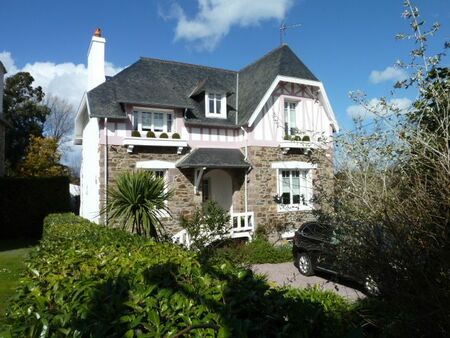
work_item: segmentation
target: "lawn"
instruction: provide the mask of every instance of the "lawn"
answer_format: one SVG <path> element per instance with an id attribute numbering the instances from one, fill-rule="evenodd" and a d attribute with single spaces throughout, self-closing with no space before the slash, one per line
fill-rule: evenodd
<path id="1" fill-rule="evenodd" d="M 26 267 L 24 261 L 32 247 L 35 243 L 28 241 L 12 241 L 0 240 L 0 326 L 5 313 L 9 298 L 13 295 L 15 289 L 18 284 L 19 277 Z"/>

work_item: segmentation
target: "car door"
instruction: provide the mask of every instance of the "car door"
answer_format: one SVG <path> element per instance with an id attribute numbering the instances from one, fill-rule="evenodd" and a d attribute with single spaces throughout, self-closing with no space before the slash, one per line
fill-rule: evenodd
<path id="1" fill-rule="evenodd" d="M 303 248 L 304 250 L 308 252 L 314 266 L 320 267 L 323 247 L 322 240 L 318 235 L 317 230 L 318 224 L 315 222 L 311 222 L 304 225 L 301 231 L 300 241 L 299 246 Z"/>
<path id="2" fill-rule="evenodd" d="M 332 244 L 331 237 L 332 230 L 331 227 L 325 224 L 317 223 L 312 223 L 309 229 L 309 236 L 311 240 L 314 244 L 314 256 L 315 267 L 333 271 L 334 271 L 335 255 L 336 254 L 335 245 Z"/>

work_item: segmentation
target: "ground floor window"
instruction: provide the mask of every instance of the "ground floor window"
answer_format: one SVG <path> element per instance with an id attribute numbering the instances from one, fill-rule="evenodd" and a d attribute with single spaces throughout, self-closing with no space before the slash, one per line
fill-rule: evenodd
<path id="1" fill-rule="evenodd" d="M 280 209 L 286 211 L 293 210 L 306 209 L 311 207 L 312 191 L 311 174 L 310 170 L 289 169 L 289 170 L 280 169 L 278 172 L 279 180 Z"/>

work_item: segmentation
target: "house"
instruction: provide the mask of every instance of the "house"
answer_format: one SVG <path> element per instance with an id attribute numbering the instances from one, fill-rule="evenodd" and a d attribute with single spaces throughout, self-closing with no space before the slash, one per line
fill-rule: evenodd
<path id="1" fill-rule="evenodd" d="M 4 176 L 5 172 L 5 131 L 7 124 L 8 123 L 4 120 L 3 111 L 3 107 L 4 85 L 4 76 L 7 72 L 4 66 L 0 60 L 0 177 Z"/>
<path id="2" fill-rule="evenodd" d="M 331 142 L 333 133 L 338 130 L 338 125 L 323 85 L 286 44 L 280 46 L 253 63 L 238 71 L 143 57 L 113 77 L 106 77 L 104 69 L 105 40 L 98 28 L 91 40 L 88 55 L 88 86 L 76 116 L 75 144 L 82 144 L 80 215 L 96 222 L 103 222 L 99 214 L 105 200 L 107 189 L 120 172 L 139 168 L 152 171 L 165 179 L 174 194 L 168 205 L 173 217 L 164 218 L 163 223 L 171 233 L 180 235 L 179 216 L 190 214 L 205 201 L 214 200 L 230 212 L 233 226 L 233 237 L 251 237 L 256 226 L 289 220 L 300 221 L 309 218 L 313 208 L 314 182 L 320 169 L 331 169 L 332 149 Z M 311 161 L 311 154 L 323 149 L 322 160 Z"/>

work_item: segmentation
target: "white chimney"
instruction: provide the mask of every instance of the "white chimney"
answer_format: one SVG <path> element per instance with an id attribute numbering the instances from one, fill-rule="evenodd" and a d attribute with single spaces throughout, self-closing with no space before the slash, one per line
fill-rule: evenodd
<path id="1" fill-rule="evenodd" d="M 1 61 L 0 62 L 0 118 L 4 117 L 3 116 L 3 105 L 4 87 L 4 76 L 6 72 L 6 70 L 3 65 Z"/>
<path id="2" fill-rule="evenodd" d="M 88 54 L 88 82 L 87 89 L 88 91 L 105 82 L 105 45 L 106 41 L 105 38 L 101 37 L 101 29 L 97 28 L 92 38 L 89 49 Z"/>

